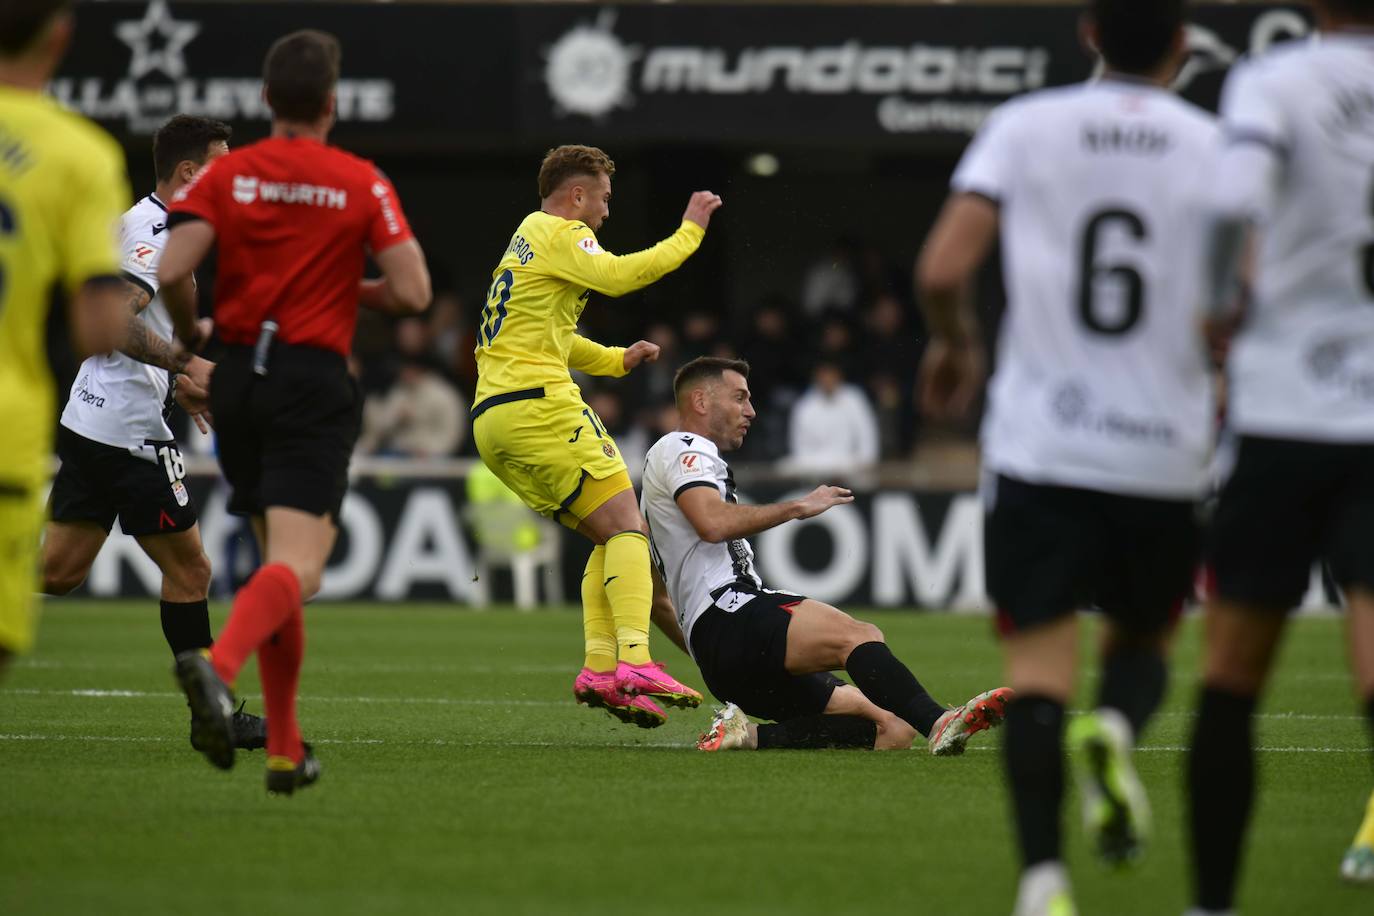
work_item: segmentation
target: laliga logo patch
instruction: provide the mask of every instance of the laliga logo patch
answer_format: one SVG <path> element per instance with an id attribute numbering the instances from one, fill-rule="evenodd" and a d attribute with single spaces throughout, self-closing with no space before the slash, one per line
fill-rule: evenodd
<path id="1" fill-rule="evenodd" d="M 173 483 L 171 488 L 174 496 L 179 506 L 186 507 L 189 501 L 189 495 L 186 488 L 182 482 L 179 480 Z"/>
<path id="2" fill-rule="evenodd" d="M 575 114 L 600 119 L 618 107 L 627 107 L 630 103 L 631 64 L 641 54 L 637 48 L 626 45 L 611 31 L 615 17 L 614 10 L 603 10 L 594 25 L 577 25 L 558 39 L 546 52 L 545 82 L 558 114 Z"/>
<path id="3" fill-rule="evenodd" d="M 585 252 L 591 255 L 598 255 L 605 252 L 599 245 L 598 241 L 594 237 L 582 238 L 578 243 L 578 247 Z"/>
<path id="4" fill-rule="evenodd" d="M 232 196 L 235 201 L 245 205 L 253 203 L 258 197 L 258 181 L 256 177 L 236 175 L 233 180 Z"/>
<path id="5" fill-rule="evenodd" d="M 609 458 L 613 458 L 616 456 L 616 452 L 613 446 L 608 443 L 602 443 L 602 449 L 605 455 Z"/>
<path id="6" fill-rule="evenodd" d="M 699 476 L 702 472 L 701 466 L 699 460 L 699 456 L 695 454 L 683 454 L 679 460 L 681 474 L 686 475 Z"/>
<path id="7" fill-rule="evenodd" d="M 130 250 L 127 261 L 128 265 L 144 270 L 152 269 L 152 256 L 156 251 L 148 242 L 139 242 Z"/>

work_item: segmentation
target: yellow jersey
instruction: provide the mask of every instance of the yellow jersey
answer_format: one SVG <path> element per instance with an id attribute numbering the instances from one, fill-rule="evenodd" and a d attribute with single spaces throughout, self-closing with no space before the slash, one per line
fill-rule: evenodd
<path id="1" fill-rule="evenodd" d="M 620 257 L 601 248 L 592 230 L 584 224 L 539 211 L 529 214 L 518 227 L 496 269 L 477 332 L 476 360 L 479 375 L 474 405 L 493 395 L 535 388 L 554 388 L 571 385 L 569 368 L 597 376 L 624 376 L 624 348 L 603 346 L 576 334 L 576 325 L 592 291 L 616 297 L 643 288 L 680 266 L 700 245 L 705 229 L 686 219 L 672 235 L 647 249 Z"/>
<path id="2" fill-rule="evenodd" d="M 37 92 L 0 85 L 0 427 L 6 442 L 0 450 L 0 489 L 28 491 L 43 485 L 50 467 L 56 407 L 52 374 L 46 358 L 47 313 L 58 289 L 72 297 L 88 279 L 119 275 L 120 263 L 117 234 L 120 217 L 131 201 L 123 151 L 107 133 Z"/>

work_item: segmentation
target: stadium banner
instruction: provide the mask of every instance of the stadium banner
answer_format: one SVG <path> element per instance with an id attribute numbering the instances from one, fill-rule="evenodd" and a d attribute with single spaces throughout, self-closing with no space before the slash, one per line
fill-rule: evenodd
<path id="1" fill-rule="evenodd" d="M 895 5 L 751 6 L 369 3 L 287 2 L 238 4 L 118 0 L 80 5 L 76 43 L 50 88 L 54 96 L 133 143 L 177 112 L 207 115 L 262 133 L 261 62 L 272 40 L 304 26 L 327 29 L 342 40 L 344 77 L 339 86 L 337 142 L 367 150 L 509 147 L 577 134 L 603 142 L 910 146 L 921 140 L 963 141 L 994 106 L 1020 92 L 1084 79 L 1092 68 L 1076 37 L 1076 7 Z M 1214 106 L 1224 70 L 1240 56 L 1309 32 L 1310 17 L 1296 4 L 1256 5 L 1203 4 L 1195 7 L 1189 31 L 1190 57 L 1177 82 L 1186 96 Z"/>
<path id="2" fill-rule="evenodd" d="M 843 607 L 882 607 L 985 611 L 982 510 L 977 493 L 881 489 L 856 493 L 855 501 L 810 519 L 794 521 L 751 539 L 764 583 Z M 344 504 L 340 538 L 324 574 L 321 600 L 432 601 L 471 604 L 476 596 L 475 561 L 477 547 L 464 519 L 464 479 L 382 477 L 355 479 Z M 186 479 L 199 507 L 202 536 L 214 570 L 213 597 L 228 598 L 258 564 L 257 551 L 245 520 L 228 515 L 226 486 L 216 477 L 192 476 Z M 83 592 L 94 597 L 155 597 L 160 591 L 160 571 L 117 525 L 91 571 Z M 576 598 L 590 544 L 559 526 L 559 563 L 564 595 Z M 742 502 L 771 502 L 803 496 L 811 487 L 792 489 L 772 484 L 743 488 Z M 1304 605 L 1330 606 L 1318 572 Z M 500 603 L 511 600 L 511 583 L 498 576 L 491 596 Z"/>

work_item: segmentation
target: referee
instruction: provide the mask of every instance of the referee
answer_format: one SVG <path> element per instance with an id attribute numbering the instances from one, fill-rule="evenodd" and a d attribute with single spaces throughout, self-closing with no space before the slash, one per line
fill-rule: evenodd
<path id="1" fill-rule="evenodd" d="M 179 654 L 175 672 L 193 710 L 195 741 L 213 765 L 228 770 L 234 762 L 231 685 L 248 657 L 257 651 L 268 724 L 267 791 L 288 794 L 319 779 L 320 765 L 301 740 L 296 714 L 296 695 L 304 649 L 303 600 L 318 592 L 323 570 L 336 538 L 349 461 L 359 430 L 361 397 L 345 363 L 354 335 L 359 304 L 391 314 L 417 314 L 429 304 L 432 290 L 424 259 L 389 181 L 370 163 L 326 144 L 335 115 L 340 49 L 334 36 L 310 30 L 288 34 L 271 46 L 264 66 L 264 93 L 274 116 L 270 138 L 220 157 L 174 197 L 169 216 L 170 235 L 157 273 L 180 341 L 193 350 L 205 344 L 206 328 L 197 323 L 194 298 L 181 285 L 217 242 L 218 263 L 213 332 L 226 347 L 212 378 L 210 401 L 217 428 L 221 468 L 232 489 L 230 512 L 251 517 L 266 562 L 236 595 L 229 621 L 209 652 Z M 364 255 L 373 257 L 384 275 L 381 280 L 363 280 Z"/>

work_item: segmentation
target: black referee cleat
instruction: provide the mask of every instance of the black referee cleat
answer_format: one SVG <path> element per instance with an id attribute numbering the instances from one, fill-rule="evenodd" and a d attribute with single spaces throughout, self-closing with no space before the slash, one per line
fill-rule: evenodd
<path id="1" fill-rule="evenodd" d="M 298 789 L 313 785 L 320 777 L 322 770 L 321 764 L 314 755 L 310 744 L 305 743 L 303 761 L 293 766 L 288 757 L 269 757 L 265 781 L 268 793 L 275 795 L 291 795 Z"/>
<path id="2" fill-rule="evenodd" d="M 208 659 L 200 650 L 178 653 L 173 672 L 187 697 L 192 714 L 191 742 L 215 767 L 226 770 L 232 768 L 235 754 L 234 707 L 232 694 L 214 670 Z"/>
<path id="3" fill-rule="evenodd" d="M 236 748 L 242 750 L 254 750 L 264 748 L 267 740 L 266 719 L 243 711 L 247 701 L 241 701 L 238 708 L 233 714 L 234 743 Z M 193 717 L 191 733 L 191 746 L 197 751 L 202 752 L 206 749 L 198 743 L 198 736 Z"/>

